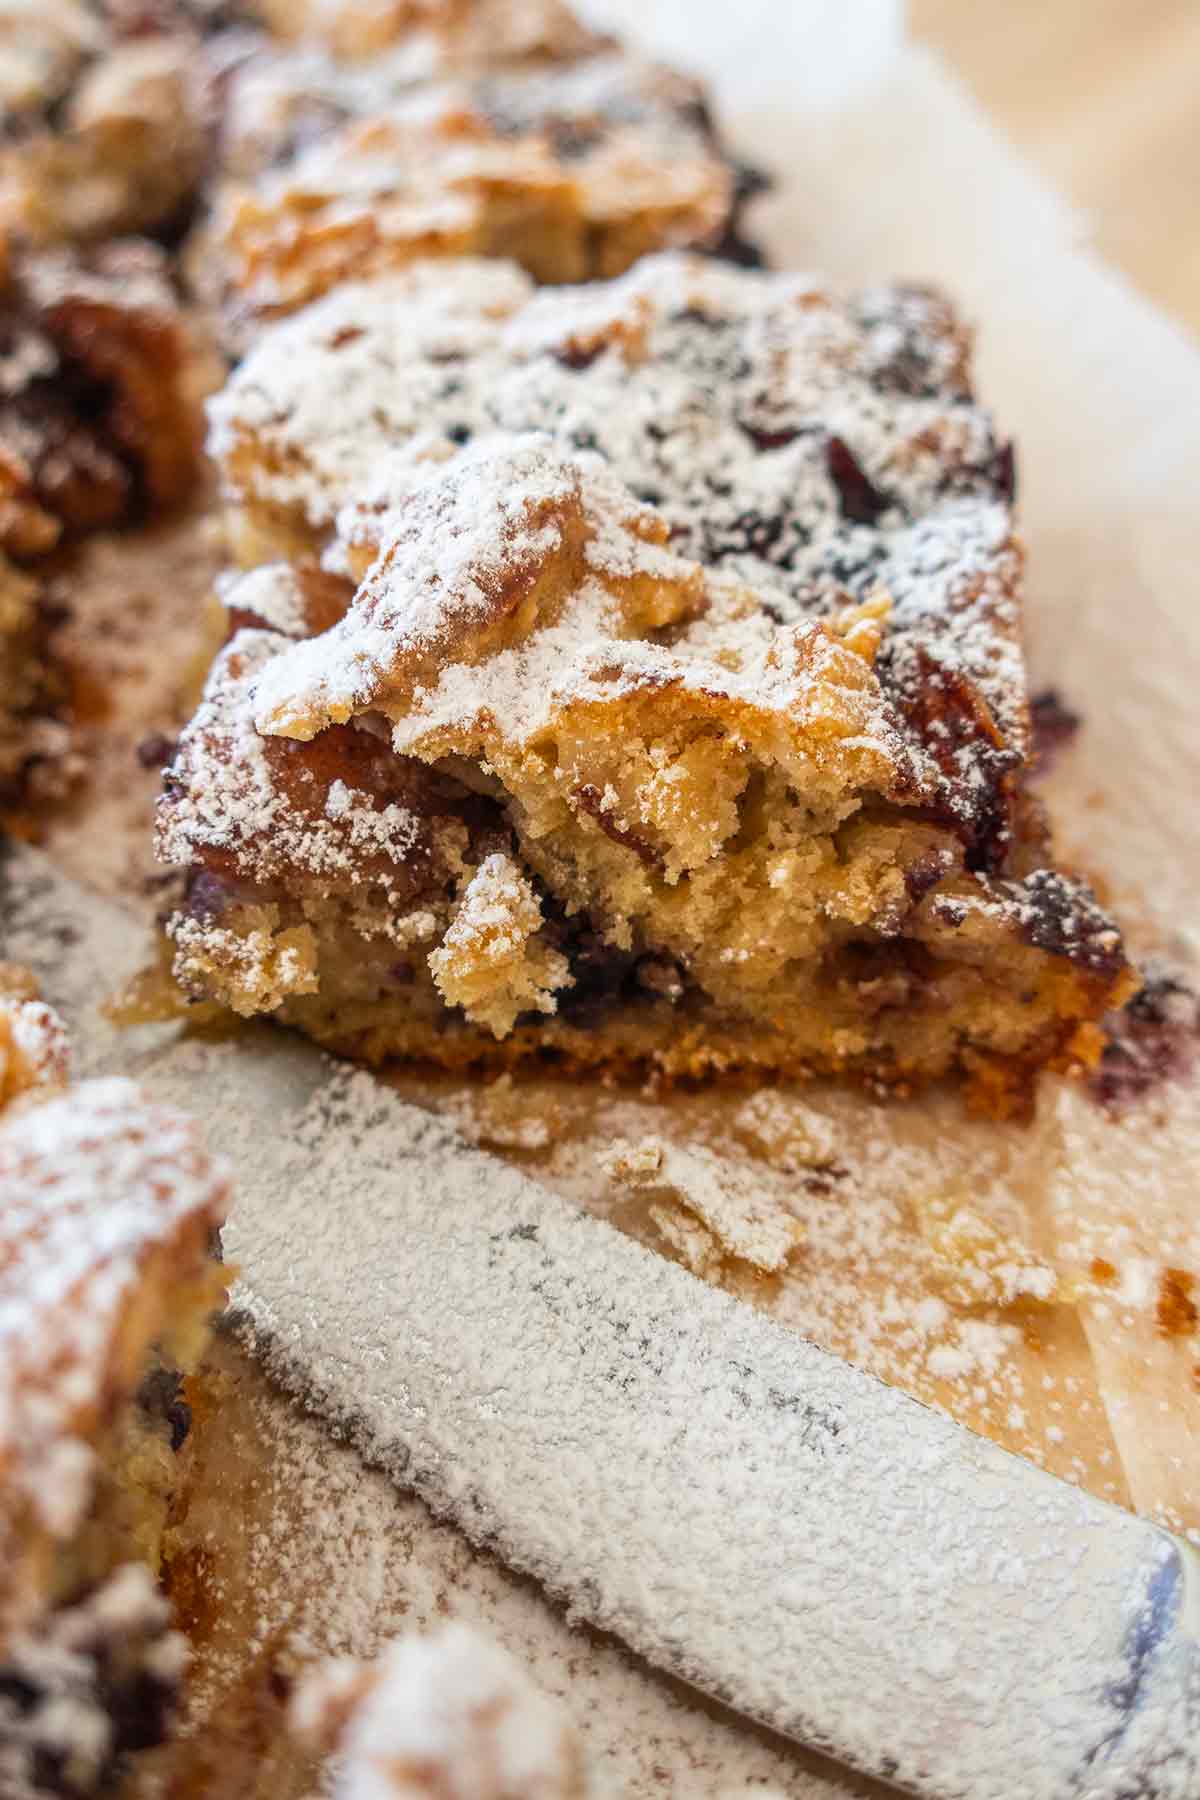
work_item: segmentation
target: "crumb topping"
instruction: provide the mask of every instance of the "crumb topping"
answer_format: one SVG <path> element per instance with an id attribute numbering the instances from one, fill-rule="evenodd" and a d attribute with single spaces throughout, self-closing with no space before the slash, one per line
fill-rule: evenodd
<path id="1" fill-rule="evenodd" d="M 405 440 L 463 470 L 472 467 L 462 445 L 538 429 L 564 454 L 602 459 L 631 498 L 662 516 L 673 552 L 754 589 L 764 622 L 794 628 L 884 590 L 891 603 L 874 664 L 894 730 L 913 749 L 982 867 L 1003 860 L 1011 779 L 1029 744 L 1017 619 L 1019 558 L 1006 491 L 1004 446 L 966 386 L 964 337 L 942 300 L 912 289 L 880 290 L 837 301 L 799 277 L 754 275 L 666 255 L 610 285 L 536 293 L 513 270 L 461 271 L 448 284 L 435 266 L 367 289 L 346 290 L 265 336 L 212 407 L 212 443 L 233 500 L 294 510 L 322 534 L 336 532 L 343 561 L 376 546 L 400 459 L 379 459 Z"/>
<path id="2" fill-rule="evenodd" d="M 436 812 L 437 784 L 430 787 L 417 766 L 410 772 L 410 804 L 398 797 L 405 780 L 391 768 L 386 744 L 366 732 L 349 730 L 323 743 L 310 759 L 262 737 L 254 728 L 249 700 L 288 640 L 266 629 L 245 628 L 215 662 L 200 707 L 190 723 L 166 780 L 158 817 L 158 846 L 164 860 L 184 864 L 199 851 L 222 852 L 231 867 L 264 882 L 286 876 L 378 887 L 393 901 L 405 898 L 431 850 L 429 817 Z M 205 912 L 204 895 L 196 895 L 197 911 Z"/>
<path id="3" fill-rule="evenodd" d="M 332 81 L 324 95 L 276 104 L 274 130 L 252 112 L 249 147 L 230 149 L 235 164 L 275 152 L 277 159 L 248 186 L 234 184 L 218 198 L 210 240 L 195 260 L 198 282 L 213 298 L 235 347 L 244 348 L 263 320 L 295 310 L 344 282 L 376 277 L 422 256 L 512 256 L 541 281 L 558 283 L 620 272 L 650 250 L 678 244 L 716 249 L 735 227 L 741 192 L 736 172 L 712 141 L 699 90 L 678 77 L 618 55 L 548 73 L 493 75 L 477 84 L 424 82 L 373 104 L 360 79 Z"/>
<path id="4" fill-rule="evenodd" d="M 315 36 L 329 41 L 340 56 L 371 56 L 392 46 L 409 44 L 429 58 L 471 65 L 486 61 L 559 60 L 578 56 L 604 43 L 560 0 L 312 0 L 305 22 Z"/>
<path id="5" fill-rule="evenodd" d="M 618 1141 L 601 1160 L 601 1168 L 609 1178 L 652 1199 L 657 1226 L 688 1266 L 700 1274 L 710 1273 L 711 1256 L 728 1255 L 765 1274 L 778 1274 L 805 1239 L 804 1226 L 788 1209 L 776 1183 L 761 1170 L 749 1169 L 700 1146 L 681 1147 L 661 1138 L 648 1138 L 635 1142 Z"/>
<path id="6" fill-rule="evenodd" d="M 367 61 L 339 61 L 311 42 L 292 47 L 265 46 L 247 58 L 231 75 L 223 122 L 223 161 L 232 173 L 243 175 L 289 163 L 342 123 L 370 118 L 401 118 L 413 101 L 431 117 L 472 117 L 500 140 L 539 134 L 564 161 L 579 160 L 615 127 L 636 127 L 660 147 L 693 156 L 710 153 L 700 83 L 624 51 L 611 50 L 573 60 L 531 61 L 519 43 L 508 57 L 489 47 L 485 68 L 449 76 L 456 61 L 445 43 L 421 36 L 385 49 Z"/>

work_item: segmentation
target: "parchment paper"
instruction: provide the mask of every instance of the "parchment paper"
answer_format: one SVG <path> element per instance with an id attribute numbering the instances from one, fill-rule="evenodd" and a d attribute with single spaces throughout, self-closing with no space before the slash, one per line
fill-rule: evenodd
<path id="1" fill-rule="evenodd" d="M 775 170 L 780 188 L 764 213 L 772 260 L 806 266 L 847 284 L 895 274 L 944 283 L 979 326 L 978 386 L 1018 441 L 1022 511 L 1031 553 L 1029 632 L 1035 685 L 1059 685 L 1087 724 L 1046 786 L 1064 845 L 1102 881 L 1140 950 L 1196 965 L 1198 864 L 1192 806 L 1200 765 L 1194 694 L 1200 677 L 1200 626 L 1194 597 L 1200 528 L 1192 491 L 1200 461 L 1200 352 L 1088 253 L 1076 221 L 1000 141 L 933 57 L 902 42 L 897 9 L 883 0 L 611 1 L 604 14 L 712 79 L 731 140 Z M 723 1273 L 736 1292 L 1072 1479 L 1194 1532 L 1200 1527 L 1200 1342 L 1160 1333 L 1157 1305 L 1163 1269 L 1200 1272 L 1196 1194 L 1200 1122 L 1194 1089 L 1179 1081 L 1115 1123 L 1071 1085 L 1047 1083 L 1033 1127 L 965 1126 L 956 1104 L 937 1097 L 903 1114 L 819 1089 L 795 1103 L 823 1117 L 849 1173 L 831 1182 L 794 1178 L 789 1201 L 809 1241 L 782 1279 Z M 552 1609 L 299 1420 L 237 1359 L 222 1372 L 223 1420 L 236 1448 L 213 1475 L 192 1522 L 198 1547 L 207 1535 L 225 1608 L 202 1656 L 202 1714 L 246 1674 L 247 1650 L 289 1625 L 314 1648 L 369 1650 L 381 1636 L 452 1611 L 486 1620 L 572 1708 L 611 1792 L 707 1796 L 771 1786 L 798 1797 L 862 1791 L 682 1697 L 611 1646 L 574 1634 Z M 597 1155 L 614 1137 L 662 1130 L 662 1111 L 638 1097 L 549 1089 L 521 1103 L 553 1122 L 542 1145 L 490 1142 L 630 1230 L 656 1242 L 654 1223 L 598 1171 Z M 964 1196 L 1000 1232 L 1059 1271 L 1059 1303 L 1030 1311 L 947 1306 L 944 1275 L 919 1231 L 922 1205 L 945 1194 Z M 746 1096 L 672 1103 L 672 1139 L 745 1156 L 735 1119 Z M 479 1122 L 460 1092 L 412 1077 L 405 1091 Z M 93 853 L 65 832 L 55 848 L 84 875 Z M 214 1792 L 168 1771 L 165 1792 Z M 302 1792 L 281 1775 L 264 1793 Z"/>

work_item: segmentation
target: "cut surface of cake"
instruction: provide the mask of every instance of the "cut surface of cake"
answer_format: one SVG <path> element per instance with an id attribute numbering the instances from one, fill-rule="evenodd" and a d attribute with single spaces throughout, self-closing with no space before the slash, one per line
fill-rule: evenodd
<path id="1" fill-rule="evenodd" d="M 245 345 L 263 321 L 295 310 L 346 280 L 365 279 L 429 256 L 504 256 L 516 260 L 541 281 L 561 283 L 619 274 L 646 253 L 682 245 L 750 257 L 739 235 L 739 212 L 761 181 L 727 155 L 717 137 L 700 83 L 603 41 L 544 33 L 553 49 L 539 54 L 504 12 L 515 34 L 507 56 L 503 31 L 477 66 L 452 30 L 407 42 L 366 63 L 337 63 L 316 49 L 259 51 L 229 78 L 221 160 L 240 178 L 217 197 L 213 221 L 194 258 L 199 288 L 213 297 L 234 345 Z"/>
<path id="2" fill-rule="evenodd" d="M 0 1792 L 19 1800 L 41 1795 L 84 1796 L 112 1791 L 129 1753 L 160 1743 L 174 1710 L 187 1653 L 154 1579 L 175 1489 L 174 1454 L 187 1428 L 178 1375 L 195 1361 L 225 1287 L 210 1251 L 228 1199 L 225 1171 L 207 1155 L 192 1123 L 147 1101 L 133 1082 L 113 1078 L 68 1086 L 62 1025 L 9 966 L 0 967 L 0 1077 L 7 1106 L 0 1120 L 0 1674 Z"/>
<path id="3" fill-rule="evenodd" d="M 998 1089 L 1044 1063 L 1094 1055 L 1097 1020 L 1131 984 L 1119 932 L 1081 884 L 1052 866 L 1044 823 L 1022 780 L 1030 754 L 1010 452 L 969 392 L 966 337 L 940 298 L 904 287 L 836 299 L 811 282 L 667 255 L 614 283 L 540 292 L 503 264 L 433 266 L 337 295 L 268 333 L 213 406 L 213 438 L 243 555 L 289 557 L 253 571 L 226 596 L 236 631 L 169 773 L 160 812 L 161 855 L 190 870 L 187 897 L 171 921 L 176 974 L 188 991 L 248 1013 L 265 1010 L 354 1055 L 504 1063 L 535 1052 L 575 1064 L 654 1065 L 679 1076 L 732 1067 L 857 1071 L 894 1082 L 985 1068 Z"/>

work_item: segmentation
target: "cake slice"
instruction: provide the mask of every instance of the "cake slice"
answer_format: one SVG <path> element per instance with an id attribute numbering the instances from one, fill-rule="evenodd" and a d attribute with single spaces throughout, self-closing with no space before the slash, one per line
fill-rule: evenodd
<path id="1" fill-rule="evenodd" d="M 70 537 L 130 520 L 176 503 L 187 493 L 200 468 L 200 420 L 189 373 L 190 341 L 160 251 L 131 239 L 80 253 L 64 249 L 33 255 L 17 255 L 0 243 L 0 551 L 21 562 L 35 559 Z"/>
<path id="2" fill-rule="evenodd" d="M 0 970 L 0 1093 L 7 1108 L 0 1120 L 0 1264 L 0 1792 L 17 1800 L 43 1795 L 87 1796 L 113 1791 L 129 1753 L 161 1742 L 175 1707 L 187 1653 L 154 1579 L 176 1487 L 175 1456 L 189 1423 L 178 1380 L 199 1354 L 212 1312 L 224 1302 L 224 1284 L 210 1251 L 228 1198 L 225 1172 L 205 1151 L 192 1123 L 147 1101 L 130 1081 L 101 1079 L 69 1087 L 62 1025 L 8 966 Z"/>
<path id="3" fill-rule="evenodd" d="M 490 41 L 480 28 L 487 7 L 474 7 L 365 64 L 340 64 L 314 50 L 260 50 L 230 77 L 221 158 L 235 178 L 216 199 L 213 222 L 192 259 L 199 288 L 216 303 L 231 343 L 244 348 L 264 321 L 295 310 L 346 280 L 369 278 L 430 256 L 506 256 L 519 262 L 540 281 L 559 283 L 621 273 L 643 254 L 677 245 L 750 256 L 739 234 L 740 210 L 762 181 L 724 152 L 698 82 L 583 33 L 533 32 L 506 7 Z"/>
<path id="4" fill-rule="evenodd" d="M 272 39 L 250 40 L 223 80 L 218 162 L 222 174 L 244 178 L 281 165 L 332 127 L 353 118 L 376 114 L 423 84 L 478 81 L 483 77 L 557 72 L 618 50 L 617 40 L 589 29 L 559 0 L 430 0 L 430 4 L 352 4 L 345 0 L 318 0 L 303 21 L 292 8 L 292 30 Z"/>
<path id="5" fill-rule="evenodd" d="M 173 243 L 188 224 L 209 168 L 219 98 L 218 71 L 238 39 L 222 28 L 248 20 L 256 9 L 210 0 L 107 0 L 102 4 L 63 0 L 35 8 L 25 0 L 0 0 L 0 227 L 37 246 L 101 242 L 121 234 L 144 233 Z"/>
<path id="6" fill-rule="evenodd" d="M 394 1054 L 505 1064 L 525 1056 L 694 1076 L 713 1069 L 848 1070 L 901 1085 L 965 1067 L 1000 1105 L 1039 1066 L 1095 1056 L 1098 1020 L 1132 984 L 1119 932 L 1081 883 L 1053 867 L 1044 822 L 1023 781 L 1030 755 L 1010 453 L 968 391 L 965 337 L 942 300 L 907 288 L 837 300 L 809 282 L 667 256 L 612 284 L 535 294 L 511 269 L 430 271 L 336 296 L 267 336 L 214 405 L 214 440 L 245 555 L 283 550 L 292 560 L 256 571 L 227 596 L 240 630 L 215 666 L 203 708 L 184 734 L 160 809 L 160 853 L 190 870 L 185 901 L 170 921 L 177 976 L 191 994 L 277 1015 L 336 1047 L 375 1061 Z M 239 972 L 269 970 L 252 996 Z"/>

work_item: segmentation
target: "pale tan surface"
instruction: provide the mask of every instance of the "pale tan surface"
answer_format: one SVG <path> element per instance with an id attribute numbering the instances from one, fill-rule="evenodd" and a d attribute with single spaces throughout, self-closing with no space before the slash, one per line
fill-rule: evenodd
<path id="1" fill-rule="evenodd" d="M 1013 0 L 1008 6 L 985 6 L 977 0 L 910 0 L 911 35 L 938 50 L 1013 143 L 1079 208 L 1098 251 L 1176 318 L 1200 334 L 1200 110 L 1195 101 L 1200 72 L 1200 9 L 1193 0 Z"/>

